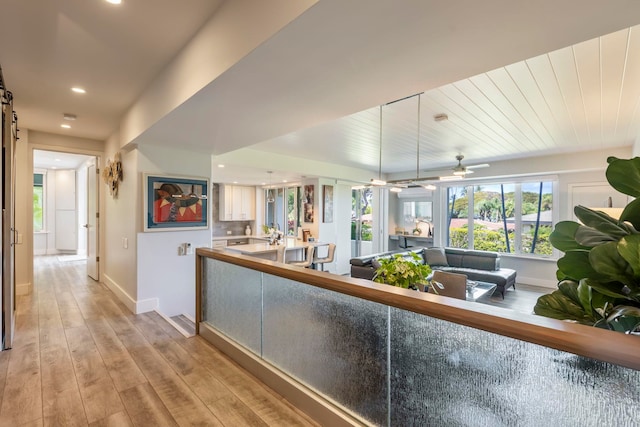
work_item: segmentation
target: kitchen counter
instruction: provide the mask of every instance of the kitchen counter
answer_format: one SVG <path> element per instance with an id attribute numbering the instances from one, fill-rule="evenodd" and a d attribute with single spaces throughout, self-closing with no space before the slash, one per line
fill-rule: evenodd
<path id="1" fill-rule="evenodd" d="M 283 245 L 271 245 L 267 242 L 262 243 L 244 244 L 231 246 L 227 246 L 225 250 L 251 256 L 267 259 L 275 260 L 277 249 Z M 298 260 L 302 259 L 303 255 L 303 250 L 310 246 L 320 246 L 327 245 L 327 243 L 317 242 L 303 242 L 293 238 L 284 239 L 284 245 L 286 249 L 288 259 L 292 258 Z"/>
<path id="2" fill-rule="evenodd" d="M 212 241 L 216 241 L 234 239 L 239 239 L 244 238 L 260 240 L 268 240 L 268 237 L 267 237 L 263 235 L 248 235 L 242 234 L 240 235 L 234 235 L 214 236 L 212 237 Z"/>

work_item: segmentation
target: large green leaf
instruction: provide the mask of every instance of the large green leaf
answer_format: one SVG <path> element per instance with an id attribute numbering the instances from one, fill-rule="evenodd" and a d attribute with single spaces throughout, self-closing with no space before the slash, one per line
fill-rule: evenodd
<path id="1" fill-rule="evenodd" d="M 613 241 L 617 241 L 619 239 L 610 235 L 599 231 L 593 228 L 584 226 L 579 226 L 575 233 L 575 241 L 583 247 L 587 247 L 592 248 L 601 244 Z"/>
<path id="2" fill-rule="evenodd" d="M 575 281 L 571 280 L 564 280 L 558 283 L 558 290 L 564 295 L 569 298 L 575 303 L 582 306 L 580 299 L 579 293 L 578 291 L 579 283 Z"/>
<path id="3" fill-rule="evenodd" d="M 566 277 L 578 282 L 582 279 L 589 278 L 606 279 L 606 277 L 594 270 L 589 260 L 589 252 L 583 251 L 572 251 L 564 253 L 566 254 L 557 261 L 558 268 Z"/>
<path id="4" fill-rule="evenodd" d="M 594 282 L 586 278 L 583 282 L 591 289 L 591 305 L 594 310 L 599 309 L 605 310 L 605 306 L 610 307 L 614 306 L 616 301 L 618 298 L 610 295 L 606 295 L 600 292 L 594 287 L 592 285 Z"/>
<path id="5" fill-rule="evenodd" d="M 603 233 L 610 235 L 618 240 L 626 235 L 631 234 L 634 230 L 626 224 L 618 220 L 613 218 L 605 213 L 600 211 L 594 210 L 579 205 L 574 207 L 574 213 L 584 225 L 594 228 Z"/>
<path id="6" fill-rule="evenodd" d="M 617 249 L 619 253 L 629 264 L 633 270 L 636 278 L 640 278 L 640 235 L 634 234 L 635 235 L 630 235 L 623 238 L 618 242 Z"/>
<path id="7" fill-rule="evenodd" d="M 640 199 L 635 199 L 626 206 L 623 211 L 620 217 L 620 221 L 627 221 L 633 225 L 636 230 L 640 230 Z"/>
<path id="8" fill-rule="evenodd" d="M 605 281 L 619 281 L 625 284 L 633 284 L 633 270 L 627 261 L 622 257 L 618 251 L 618 242 L 609 242 L 594 248 L 589 252 L 588 258 L 593 269 L 601 275 L 607 278 Z M 596 278 L 599 276 L 585 276 L 586 277 Z"/>
<path id="9" fill-rule="evenodd" d="M 572 320 L 580 323 L 592 325 L 593 321 L 585 313 L 581 306 L 565 295 L 561 291 L 557 290 L 550 294 L 541 296 L 534 307 L 534 313 L 543 316 L 563 320 Z"/>
<path id="10" fill-rule="evenodd" d="M 593 316 L 592 297 L 592 288 L 586 284 L 585 280 L 581 280 L 577 288 L 577 293 L 580 303 L 584 310 L 588 315 Z"/>
<path id="11" fill-rule="evenodd" d="M 606 296 L 611 297 L 615 299 L 622 299 L 629 300 L 628 294 L 624 292 L 625 284 L 620 282 L 601 282 L 597 280 L 589 279 L 585 279 L 586 284 L 590 286 L 594 290 Z"/>
<path id="12" fill-rule="evenodd" d="M 575 238 L 576 232 L 581 225 L 573 221 L 562 221 L 557 223 L 549 237 L 549 240 L 553 247 L 561 251 L 566 252 L 572 250 L 580 250 L 578 249 L 588 250 L 590 247 L 583 246 L 578 243 Z"/>
<path id="13" fill-rule="evenodd" d="M 625 159 L 618 159 L 614 157 L 609 157 L 607 160 L 609 164 L 606 171 L 606 177 L 611 186 L 621 193 L 636 197 L 640 196 L 640 158 L 636 157 L 627 160 Z"/>

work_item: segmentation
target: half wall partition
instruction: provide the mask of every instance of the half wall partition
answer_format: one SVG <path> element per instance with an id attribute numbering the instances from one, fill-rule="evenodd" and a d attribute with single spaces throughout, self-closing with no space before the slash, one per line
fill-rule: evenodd
<path id="1" fill-rule="evenodd" d="M 197 325 L 200 333 L 322 425 L 422 426 L 426 425 L 477 426 L 537 426 L 552 420 L 553 426 L 597 425 L 637 425 L 640 415 L 640 361 L 637 356 L 640 338 L 473 303 L 368 282 L 205 249 L 197 249 Z"/>

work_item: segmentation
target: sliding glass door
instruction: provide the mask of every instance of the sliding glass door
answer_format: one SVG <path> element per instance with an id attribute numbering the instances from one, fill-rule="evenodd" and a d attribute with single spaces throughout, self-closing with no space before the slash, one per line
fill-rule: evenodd
<path id="1" fill-rule="evenodd" d="M 373 190 L 370 188 L 365 188 L 361 189 L 352 189 L 352 196 L 351 234 L 351 255 L 355 257 L 372 254 L 373 253 Z"/>

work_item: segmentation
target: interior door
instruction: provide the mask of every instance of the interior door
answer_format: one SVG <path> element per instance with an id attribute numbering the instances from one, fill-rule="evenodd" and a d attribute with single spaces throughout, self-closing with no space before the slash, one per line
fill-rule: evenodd
<path id="1" fill-rule="evenodd" d="M 99 216 L 98 211 L 98 179 L 97 175 L 99 172 L 95 163 L 88 167 L 87 180 L 87 222 L 86 226 L 87 232 L 87 272 L 88 276 L 97 281 L 99 280 L 98 231 Z"/>
<path id="2" fill-rule="evenodd" d="M 4 92 L 2 98 L 2 163 L 1 173 L 2 179 L 2 350 L 8 349 L 12 347 L 15 319 L 15 237 L 16 233 L 15 226 L 15 146 L 17 135 L 17 118 L 13 111 L 12 98 L 10 92 Z"/>

